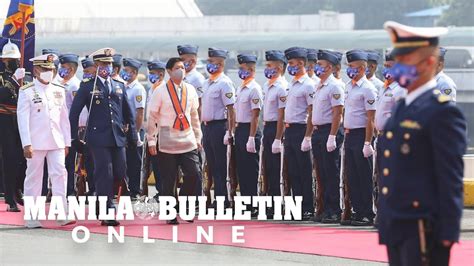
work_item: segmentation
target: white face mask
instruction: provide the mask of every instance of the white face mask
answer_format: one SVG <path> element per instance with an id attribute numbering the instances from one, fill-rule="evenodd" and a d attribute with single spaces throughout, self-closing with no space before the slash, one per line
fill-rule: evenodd
<path id="1" fill-rule="evenodd" d="M 183 80 L 185 74 L 185 70 L 183 69 L 177 69 L 171 72 L 171 77 L 174 79 Z"/>
<path id="2" fill-rule="evenodd" d="M 41 72 L 39 77 L 41 77 L 39 78 L 45 82 L 51 82 L 53 79 L 53 75 L 54 77 L 53 71 L 48 71 L 44 72 Z"/>

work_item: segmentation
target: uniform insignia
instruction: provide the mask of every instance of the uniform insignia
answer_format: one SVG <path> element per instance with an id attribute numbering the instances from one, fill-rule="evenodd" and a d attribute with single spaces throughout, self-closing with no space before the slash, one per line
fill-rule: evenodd
<path id="1" fill-rule="evenodd" d="M 117 89 L 116 87 L 116 93 L 119 94 L 123 94 L 123 93 L 122 89 L 118 87 Z M 138 99 L 137 100 L 138 102 Z"/>
<path id="2" fill-rule="evenodd" d="M 335 100 L 339 100 L 341 96 L 341 94 L 334 94 L 332 95 Z"/>
<path id="3" fill-rule="evenodd" d="M 400 123 L 400 127 L 404 128 L 413 129 L 417 129 L 417 130 L 421 129 L 421 128 L 420 124 L 416 121 L 410 120 L 405 120 Z"/>
<path id="4" fill-rule="evenodd" d="M 314 92 L 312 93 L 310 93 L 309 95 L 312 99 L 314 96 Z"/>
<path id="5" fill-rule="evenodd" d="M 63 93 L 57 91 L 53 92 L 54 97 L 60 99 L 58 98 L 62 98 L 62 94 Z"/>
<path id="6" fill-rule="evenodd" d="M 442 94 L 441 94 L 439 95 L 438 95 L 437 99 L 439 103 L 443 103 L 451 101 L 453 99 L 450 96 Z"/>
<path id="7" fill-rule="evenodd" d="M 96 104 L 100 104 L 100 100 L 96 100 L 95 104 L 96 102 Z"/>
<path id="8" fill-rule="evenodd" d="M 48 55 L 47 57 L 47 61 L 51 63 L 52 61 L 53 63 L 54 57 L 53 55 L 52 55 Z"/>
<path id="9" fill-rule="evenodd" d="M 375 100 L 368 100 L 367 103 L 371 105 L 374 104 Z"/>
<path id="10" fill-rule="evenodd" d="M 391 93 L 386 93 L 385 96 L 388 97 L 393 97 L 393 94 Z"/>
<path id="11" fill-rule="evenodd" d="M 73 97 L 75 97 L 77 93 L 77 91 L 73 91 L 72 93 Z"/>
<path id="12" fill-rule="evenodd" d="M 231 99 L 233 95 L 233 93 L 226 93 L 225 96 L 229 99 Z"/>
<path id="13" fill-rule="evenodd" d="M 287 98 L 286 96 L 282 96 L 281 98 L 280 96 L 280 101 L 283 102 L 285 102 Z"/>
<path id="14" fill-rule="evenodd" d="M 258 104 L 259 103 L 259 99 L 252 99 L 252 101 L 254 104 Z"/>
<path id="15" fill-rule="evenodd" d="M 86 78 L 81 81 L 83 82 L 88 82 L 92 79 L 88 78 Z"/>
<path id="16" fill-rule="evenodd" d="M 140 103 L 142 100 L 142 96 L 140 95 L 138 95 L 135 97 L 136 101 Z"/>
<path id="17" fill-rule="evenodd" d="M 25 85 L 20 88 L 22 90 L 24 90 L 33 86 L 35 84 L 32 82 L 30 83 L 29 83 Z"/>
<path id="18" fill-rule="evenodd" d="M 450 95 L 450 94 L 452 91 L 452 89 L 445 89 L 444 92 L 446 95 Z"/>
<path id="19" fill-rule="evenodd" d="M 410 153 L 410 146 L 406 143 L 405 143 L 401 145 L 400 150 L 402 154 L 406 155 Z"/>
<path id="20" fill-rule="evenodd" d="M 441 94 L 441 91 L 437 89 L 433 90 L 433 92 L 436 96 L 437 95 Z"/>

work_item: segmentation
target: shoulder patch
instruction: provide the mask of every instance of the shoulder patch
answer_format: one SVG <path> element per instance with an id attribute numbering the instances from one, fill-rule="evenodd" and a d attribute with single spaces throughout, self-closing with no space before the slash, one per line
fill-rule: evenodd
<path id="1" fill-rule="evenodd" d="M 446 95 L 450 95 L 452 91 L 452 89 L 445 89 L 444 92 Z"/>
<path id="2" fill-rule="evenodd" d="M 374 100 L 367 100 L 367 103 L 371 105 L 376 101 Z"/>
<path id="3" fill-rule="evenodd" d="M 334 94 L 332 95 L 335 100 L 339 100 L 341 96 L 341 94 Z"/>
<path id="4" fill-rule="evenodd" d="M 142 96 L 140 95 L 138 95 L 135 97 L 136 101 L 140 103 L 142 100 Z"/>
<path id="5" fill-rule="evenodd" d="M 24 90 L 29 88 L 33 86 L 35 84 L 32 82 L 30 83 L 29 83 L 21 87 L 20 90 Z"/>
<path id="6" fill-rule="evenodd" d="M 287 98 L 286 96 L 282 96 L 279 98 L 281 102 L 285 102 Z"/>
<path id="7" fill-rule="evenodd" d="M 230 99 L 232 98 L 233 94 L 234 93 L 226 93 L 225 96 Z"/>
<path id="8" fill-rule="evenodd" d="M 254 104 L 258 104 L 260 100 L 258 99 L 252 99 L 252 101 Z"/>

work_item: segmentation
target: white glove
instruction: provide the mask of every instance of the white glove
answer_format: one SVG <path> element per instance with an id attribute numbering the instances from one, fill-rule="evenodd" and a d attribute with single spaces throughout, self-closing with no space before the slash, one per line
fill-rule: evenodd
<path id="1" fill-rule="evenodd" d="M 374 150 L 371 144 L 369 143 L 371 142 L 365 142 L 364 144 L 363 151 L 364 157 L 367 158 L 373 155 L 374 154 Z"/>
<path id="2" fill-rule="evenodd" d="M 311 150 L 312 147 L 311 142 L 311 137 L 304 137 L 304 138 L 301 144 L 301 151 L 306 152 L 310 150 Z"/>
<path id="3" fill-rule="evenodd" d="M 282 147 L 282 145 L 281 140 L 277 139 L 275 139 L 272 145 L 272 153 L 274 154 L 281 153 Z"/>
<path id="4" fill-rule="evenodd" d="M 246 144 L 246 148 L 247 152 L 252 153 L 256 153 L 255 141 L 255 137 L 252 137 L 250 135 Z"/>
<path id="5" fill-rule="evenodd" d="M 13 76 L 17 81 L 24 78 L 25 76 L 25 68 L 17 68 L 13 75 Z"/>
<path id="6" fill-rule="evenodd" d="M 140 133 L 138 131 L 137 133 L 137 147 L 140 147 L 144 145 L 144 143 L 141 139 Z"/>
<path id="7" fill-rule="evenodd" d="M 226 131 L 226 133 L 224 137 L 223 142 L 225 145 L 229 145 L 230 144 L 229 140 L 232 136 L 229 131 Z"/>
<path id="8" fill-rule="evenodd" d="M 331 152 L 335 150 L 337 146 L 336 141 L 336 136 L 334 135 L 329 135 L 328 138 L 326 145 L 328 153 L 329 152 Z"/>

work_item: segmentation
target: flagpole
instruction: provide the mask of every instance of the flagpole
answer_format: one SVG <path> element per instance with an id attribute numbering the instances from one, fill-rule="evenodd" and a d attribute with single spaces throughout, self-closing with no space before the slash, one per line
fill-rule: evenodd
<path id="1" fill-rule="evenodd" d="M 21 52 L 20 68 L 23 68 L 24 66 L 25 54 L 24 49 L 25 51 L 25 44 L 26 26 L 26 11 L 19 8 L 21 10 L 22 14 L 22 22 L 21 37 L 20 54 Z M 20 86 L 23 86 L 23 79 L 21 79 L 19 83 Z"/>

